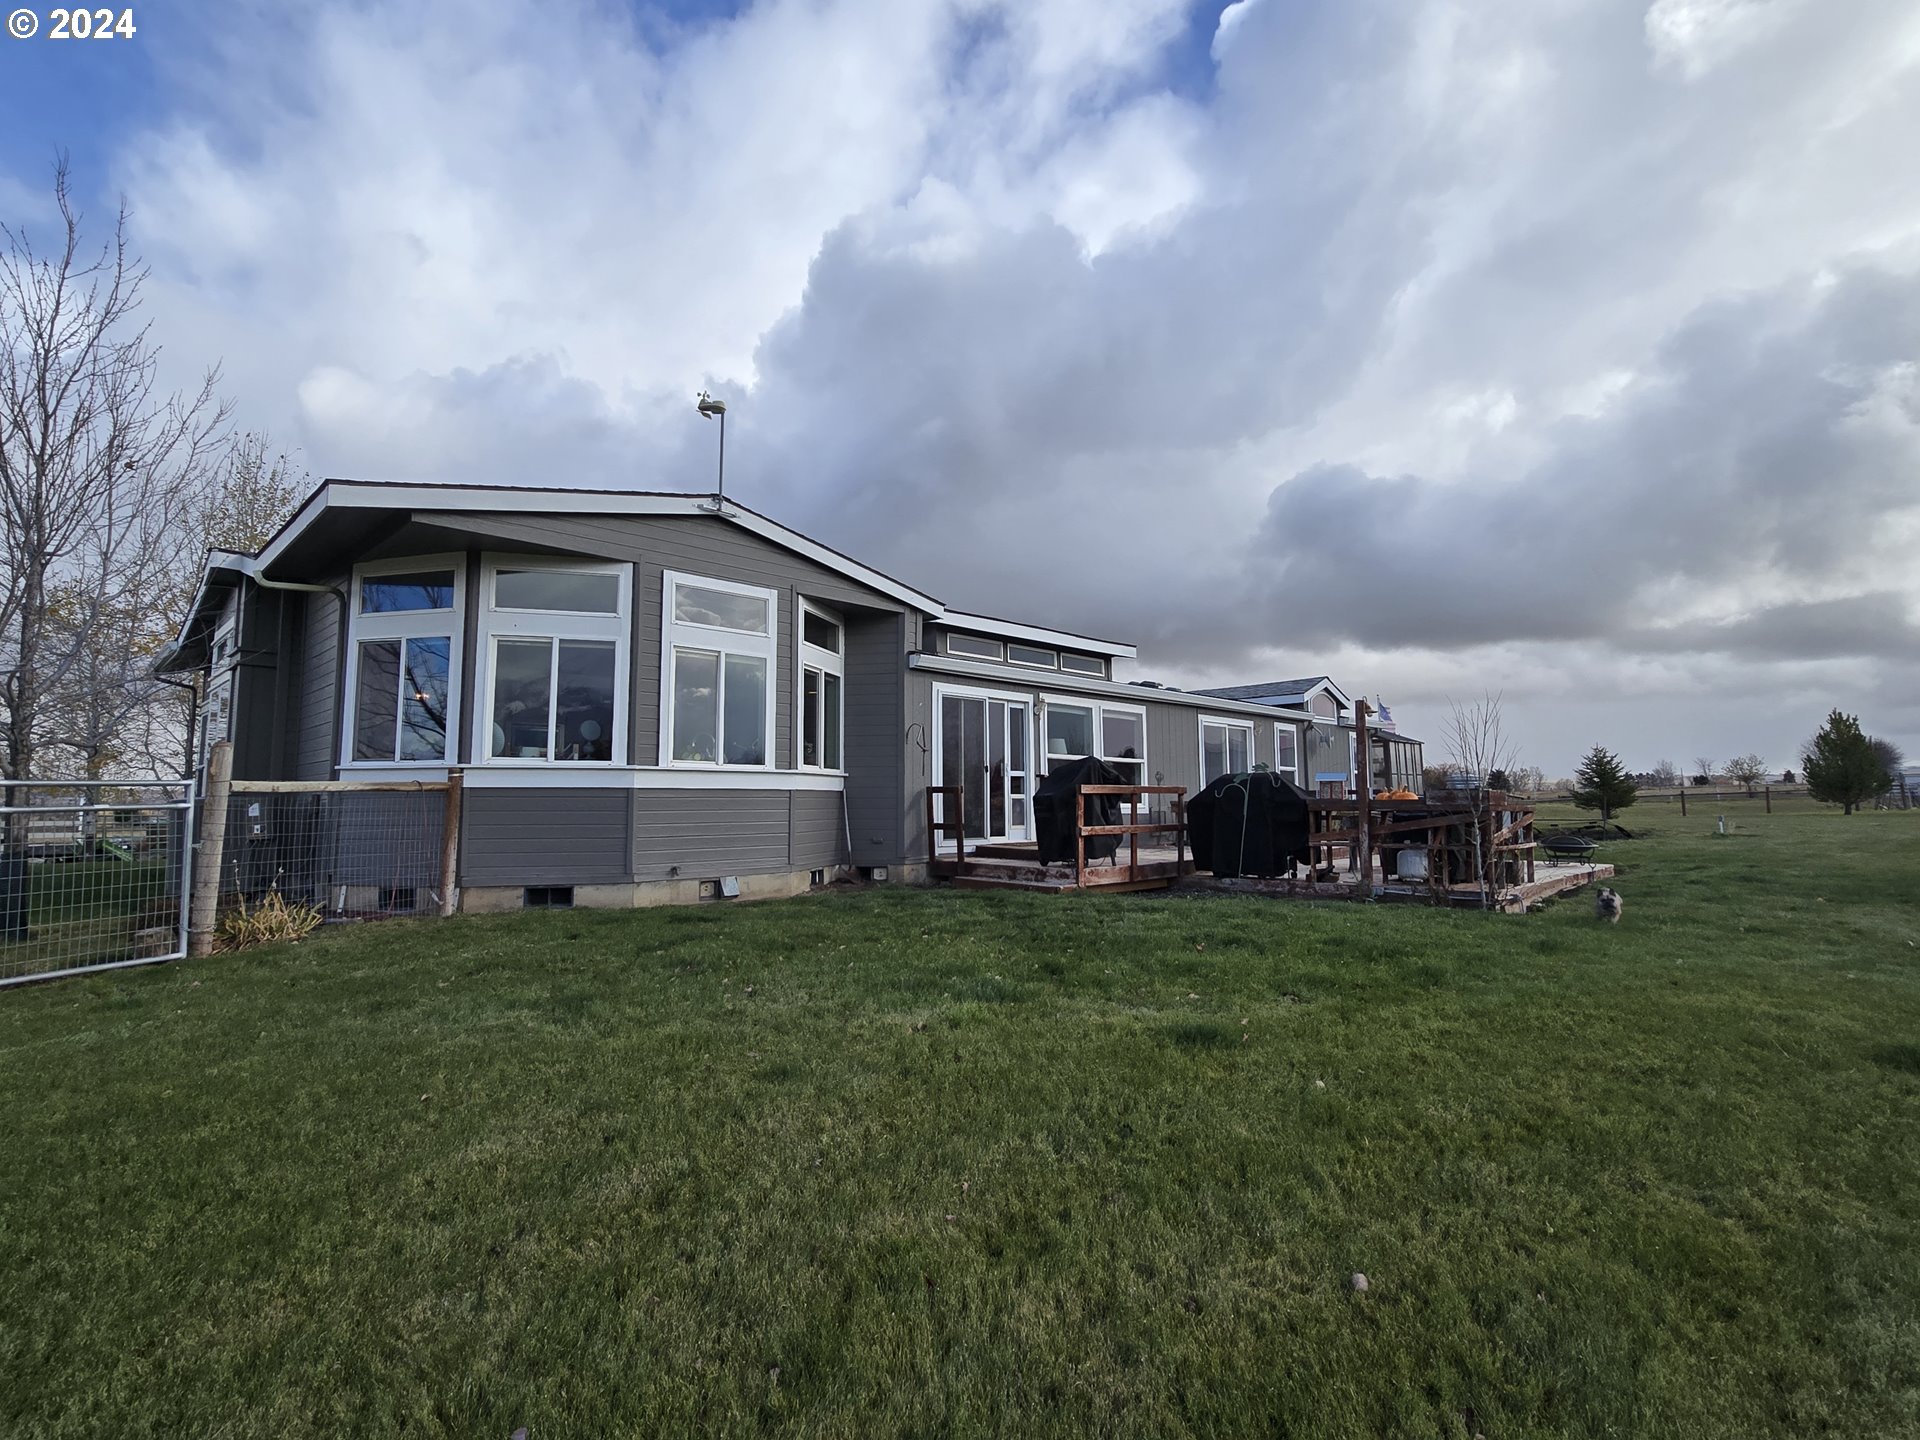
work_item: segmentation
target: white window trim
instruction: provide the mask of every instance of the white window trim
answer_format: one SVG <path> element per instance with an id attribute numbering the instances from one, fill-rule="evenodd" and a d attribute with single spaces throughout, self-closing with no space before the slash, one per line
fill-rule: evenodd
<path id="1" fill-rule="evenodd" d="M 368 562 L 354 567 L 349 580 L 347 642 L 342 680 L 343 706 L 338 749 L 340 767 L 383 772 L 402 768 L 434 765 L 431 759 L 357 760 L 354 753 L 357 730 L 357 706 L 360 665 L 359 647 L 363 641 L 389 639 L 398 640 L 434 638 L 444 630 L 449 642 L 448 711 L 444 752 L 438 763 L 454 764 L 463 679 L 466 556 L 455 552 Z M 431 570 L 451 570 L 453 577 L 453 600 L 449 609 L 399 611 L 368 614 L 361 613 L 361 585 L 362 579 Z"/>
<path id="2" fill-rule="evenodd" d="M 473 765 L 503 769 L 601 772 L 627 764 L 627 735 L 630 727 L 632 566 L 624 562 L 599 560 L 565 560 L 542 556 L 488 553 L 482 556 L 476 653 L 477 669 L 471 738 Z M 492 755 L 493 690 L 498 642 L 502 638 L 609 641 L 615 645 L 614 692 L 610 761 L 598 761 Z M 618 613 L 496 609 L 492 603 L 495 577 L 501 569 L 615 574 L 619 579 Z"/>
<path id="3" fill-rule="evenodd" d="M 1007 643 L 1004 639 L 962 632 L 948 631 L 943 642 L 943 652 L 958 659 L 978 661 L 984 663 L 996 663 L 1007 664 Z M 956 651 L 953 647 L 954 638 L 972 640 L 997 647 L 997 653 L 990 656 L 970 654 L 964 651 Z"/>
<path id="4" fill-rule="evenodd" d="M 795 627 L 795 644 L 793 724 L 791 730 L 793 769 L 814 773 L 846 775 L 847 741 L 845 724 L 846 702 L 846 667 L 847 628 L 842 614 L 801 596 Z M 840 726 L 841 765 L 837 767 L 808 764 L 804 757 L 805 731 L 805 672 L 810 667 L 839 676 L 841 709 Z M 813 645 L 805 640 L 805 617 L 812 614 L 835 625 L 840 631 L 840 652 L 836 654 Z"/>
<path id="5" fill-rule="evenodd" d="M 1229 729 L 1242 731 L 1246 734 L 1248 763 L 1250 768 L 1255 762 L 1257 757 L 1253 720 L 1201 713 L 1198 717 L 1197 728 L 1197 747 L 1198 773 L 1202 788 L 1211 782 L 1206 775 L 1205 748 L 1205 729 L 1211 724 Z M 1230 761 L 1231 746 L 1229 741 L 1228 753 Z"/>
<path id="6" fill-rule="evenodd" d="M 1296 785 L 1300 784 L 1299 774 L 1302 746 L 1302 733 L 1296 725 L 1286 722 L 1276 722 L 1274 726 L 1274 769 L 1275 773 L 1285 775 Z M 1279 738 L 1283 735 L 1292 736 L 1295 759 L 1290 767 L 1283 767 L 1279 764 L 1280 748 Z"/>
<path id="7" fill-rule="evenodd" d="M 1007 644 L 1005 663 L 1035 670 L 1056 672 L 1060 670 L 1060 656 L 1058 651 L 1049 647 L 1029 644 L 1025 642 L 1014 641 Z M 1050 656 L 1048 663 L 1015 658 L 1013 652 L 1017 648 L 1041 651 Z"/>
<path id="8" fill-rule="evenodd" d="M 778 770 L 776 712 L 780 592 L 776 589 L 670 569 L 662 574 L 658 759 L 661 768 L 698 770 L 704 772 L 740 772 L 760 774 Z M 759 765 L 674 759 L 672 752 L 674 696 L 672 680 L 672 659 L 676 642 L 694 648 L 717 650 L 722 654 L 721 673 L 724 688 L 725 652 L 765 657 L 768 667 L 765 709 L 766 762 Z M 769 632 L 763 635 L 675 620 L 673 609 L 673 589 L 677 583 L 764 598 L 768 601 Z M 724 695 L 717 699 L 724 729 Z M 716 736 L 717 746 L 724 755 L 724 737 Z"/>
<path id="9" fill-rule="evenodd" d="M 1084 696 L 1048 693 L 1041 695 L 1042 712 L 1037 722 L 1041 733 L 1037 742 L 1042 746 L 1046 745 L 1046 714 L 1056 705 L 1071 709 L 1092 711 L 1094 738 L 1096 743 L 1095 756 L 1111 764 L 1136 764 L 1140 766 L 1141 784 L 1150 786 L 1153 782 L 1147 740 L 1147 710 L 1145 706 Z M 1104 718 L 1107 711 L 1123 713 L 1139 718 L 1141 729 L 1141 755 L 1133 759 L 1105 755 Z M 1053 757 L 1043 751 L 1042 757 L 1050 769 Z"/>

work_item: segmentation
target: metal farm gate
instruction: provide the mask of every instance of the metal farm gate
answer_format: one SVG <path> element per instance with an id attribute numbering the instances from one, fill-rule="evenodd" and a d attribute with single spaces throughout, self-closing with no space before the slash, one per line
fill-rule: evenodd
<path id="1" fill-rule="evenodd" d="M 93 971 L 181 958 L 186 952 L 194 802 L 193 782 L 184 780 L 0 781 L 0 965 L 0 986 Z"/>

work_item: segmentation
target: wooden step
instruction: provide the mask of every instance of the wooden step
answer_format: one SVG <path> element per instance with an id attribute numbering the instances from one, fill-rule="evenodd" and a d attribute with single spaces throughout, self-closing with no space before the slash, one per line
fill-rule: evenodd
<path id="1" fill-rule="evenodd" d="M 1063 893 L 1077 889 L 1072 880 L 1058 881 L 1026 880 L 968 873 L 955 877 L 952 883 L 955 888 L 974 889 L 1000 889 L 1021 890 L 1048 893 Z"/>

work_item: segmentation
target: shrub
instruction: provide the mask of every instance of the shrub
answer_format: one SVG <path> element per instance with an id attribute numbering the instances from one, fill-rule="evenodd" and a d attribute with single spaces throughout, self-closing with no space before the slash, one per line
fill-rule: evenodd
<path id="1" fill-rule="evenodd" d="M 216 928 L 213 948 L 220 951 L 232 951 L 273 942 L 299 940 L 321 924 L 323 916 L 317 908 L 305 902 L 289 903 L 276 889 L 252 907 L 241 896 L 236 907 L 220 916 Z"/>

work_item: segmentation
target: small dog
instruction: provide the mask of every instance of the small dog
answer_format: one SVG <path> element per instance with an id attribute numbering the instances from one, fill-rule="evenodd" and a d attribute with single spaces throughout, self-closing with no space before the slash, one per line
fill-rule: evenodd
<path id="1" fill-rule="evenodd" d="M 1596 919 L 1603 922 L 1617 924 L 1621 918 L 1624 906 L 1623 898 L 1610 888 L 1602 887 L 1596 897 Z"/>

